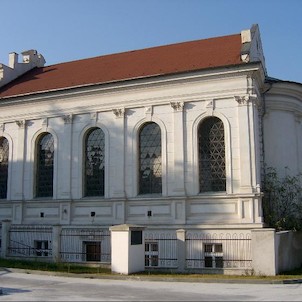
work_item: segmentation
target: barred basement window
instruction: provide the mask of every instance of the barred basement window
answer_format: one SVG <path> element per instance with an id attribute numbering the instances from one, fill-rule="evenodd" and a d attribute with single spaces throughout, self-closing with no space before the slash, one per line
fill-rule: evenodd
<path id="1" fill-rule="evenodd" d="M 155 123 L 151 122 L 144 125 L 141 129 L 139 135 L 139 194 L 143 194 L 162 193 L 162 172 L 161 149 L 161 134 L 160 127 Z"/>
<path id="2" fill-rule="evenodd" d="M 5 137 L 1 137 L 0 140 L 0 199 L 4 199 L 7 198 L 7 189 L 8 171 L 8 165 L 9 149 L 9 145 L 8 141 Z"/>
<path id="3" fill-rule="evenodd" d="M 85 160 L 84 183 L 84 196 L 104 196 L 104 187 L 105 181 L 104 177 L 105 169 L 105 136 L 103 131 L 99 128 L 92 128 L 88 133 L 86 137 L 85 144 Z"/>
<path id="4" fill-rule="evenodd" d="M 101 242 L 84 242 L 86 255 L 86 259 L 87 263 L 89 261 L 95 262 L 93 261 L 101 261 Z"/>
<path id="5" fill-rule="evenodd" d="M 54 156 L 54 141 L 53 136 L 49 133 L 45 133 L 40 136 L 37 145 L 37 158 L 36 181 L 36 197 L 53 197 L 53 178 Z"/>
<path id="6" fill-rule="evenodd" d="M 47 240 L 35 240 L 34 243 L 35 251 L 35 255 L 41 257 L 45 257 L 49 255 L 49 244 Z"/>
<path id="7" fill-rule="evenodd" d="M 211 117 L 204 120 L 200 125 L 198 129 L 199 149 L 199 178 L 200 192 L 219 191 L 226 191 L 226 180 L 225 157 L 225 152 L 224 129 L 223 122 L 219 119 L 215 117 Z"/>
<path id="8" fill-rule="evenodd" d="M 223 253 L 222 244 L 204 244 L 204 258 L 205 262 L 204 266 L 208 268 L 222 268 L 223 266 Z"/>
<path id="9" fill-rule="evenodd" d="M 145 242 L 145 267 L 156 267 L 158 266 L 159 254 L 158 243 L 156 242 Z"/>

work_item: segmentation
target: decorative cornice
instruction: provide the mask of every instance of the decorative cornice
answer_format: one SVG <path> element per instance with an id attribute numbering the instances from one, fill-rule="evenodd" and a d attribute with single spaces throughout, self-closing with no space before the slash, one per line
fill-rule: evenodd
<path id="1" fill-rule="evenodd" d="M 171 107 L 176 111 L 183 111 L 184 106 L 184 102 L 170 102 Z"/>
<path id="2" fill-rule="evenodd" d="M 207 100 L 206 101 L 206 108 L 214 110 L 215 106 L 215 100 L 213 99 L 209 99 Z"/>
<path id="3" fill-rule="evenodd" d="M 250 103 L 254 104 L 258 109 L 261 108 L 261 102 L 259 98 L 255 95 L 245 94 L 247 95 L 235 96 L 234 97 L 238 104 L 242 106 L 247 105 Z"/>
<path id="4" fill-rule="evenodd" d="M 71 124 L 73 119 L 73 115 L 71 114 L 66 115 L 62 116 L 63 119 L 65 124 Z"/>
<path id="5" fill-rule="evenodd" d="M 97 112 L 94 112 L 90 113 L 90 119 L 96 121 L 97 117 Z"/>
<path id="6" fill-rule="evenodd" d="M 153 106 L 152 105 L 150 106 L 145 107 L 145 115 L 150 115 L 150 117 L 153 113 Z"/>
<path id="7" fill-rule="evenodd" d="M 15 121 L 19 128 L 25 128 L 26 124 L 26 120 L 25 119 L 23 120 L 17 120 Z"/>
<path id="8" fill-rule="evenodd" d="M 115 108 L 117 109 L 112 109 L 113 112 L 117 119 L 118 118 L 123 118 L 125 113 L 125 108 Z"/>
<path id="9" fill-rule="evenodd" d="M 239 105 L 247 105 L 250 101 L 250 96 L 248 95 L 245 95 L 241 96 L 234 96 L 235 99 Z"/>
<path id="10" fill-rule="evenodd" d="M 43 119 L 42 122 L 42 126 L 47 127 L 48 125 L 48 118 L 47 117 Z"/>

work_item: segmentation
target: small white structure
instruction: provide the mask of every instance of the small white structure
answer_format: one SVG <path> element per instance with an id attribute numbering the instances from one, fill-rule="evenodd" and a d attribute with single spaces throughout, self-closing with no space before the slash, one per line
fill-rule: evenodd
<path id="1" fill-rule="evenodd" d="M 144 238 L 143 233 L 144 227 L 140 226 L 123 224 L 125 225 L 118 225 L 110 227 L 111 235 L 111 268 L 112 272 L 124 274 L 129 274 L 137 272 L 145 271 L 145 253 Z"/>

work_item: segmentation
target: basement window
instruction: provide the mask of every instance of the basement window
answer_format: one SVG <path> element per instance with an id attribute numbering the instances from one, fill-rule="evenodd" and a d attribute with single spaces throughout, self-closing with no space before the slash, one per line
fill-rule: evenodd
<path id="1" fill-rule="evenodd" d="M 156 242 L 145 242 L 145 267 L 158 267 L 159 253 L 158 243 Z"/>
<path id="2" fill-rule="evenodd" d="M 35 240 L 34 243 L 35 251 L 35 255 L 39 257 L 45 257 L 49 256 L 49 242 L 46 240 Z"/>
<path id="3" fill-rule="evenodd" d="M 222 244 L 213 243 L 215 244 L 210 243 L 212 244 L 204 244 L 204 266 L 207 268 L 223 268 L 223 251 Z"/>

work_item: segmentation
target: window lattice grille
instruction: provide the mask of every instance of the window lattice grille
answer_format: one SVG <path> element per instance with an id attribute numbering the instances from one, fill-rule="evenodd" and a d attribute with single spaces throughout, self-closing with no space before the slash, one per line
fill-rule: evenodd
<path id="1" fill-rule="evenodd" d="M 221 120 L 215 117 L 211 117 L 202 122 L 200 126 L 198 131 L 199 145 L 199 172 L 200 192 L 217 191 L 225 191 L 226 189 L 225 155 L 225 151 L 224 130 L 223 124 Z"/>
<path id="2" fill-rule="evenodd" d="M 140 156 L 139 163 L 139 193 L 143 194 L 162 193 L 162 173 L 161 150 L 161 136 L 160 127 L 155 123 L 147 123 L 141 130 L 139 136 L 139 152 Z"/>
<path id="3" fill-rule="evenodd" d="M 36 197 L 53 197 L 53 175 L 54 153 L 54 141 L 53 136 L 49 133 L 45 133 L 47 134 L 42 135 L 39 140 L 37 146 L 37 170 L 36 177 L 37 175 L 36 184 Z"/>
<path id="4" fill-rule="evenodd" d="M 7 139 L 3 137 L 1 137 L 0 140 L 0 198 L 3 199 L 7 198 L 7 188 L 8 170 L 8 166 L 9 148 L 9 144 Z"/>
<path id="5" fill-rule="evenodd" d="M 104 184 L 105 162 L 105 139 L 104 132 L 99 128 L 93 128 L 88 134 L 86 138 L 85 147 L 85 171 L 84 175 L 85 181 L 84 188 L 85 186 L 85 196 L 104 196 Z"/>

